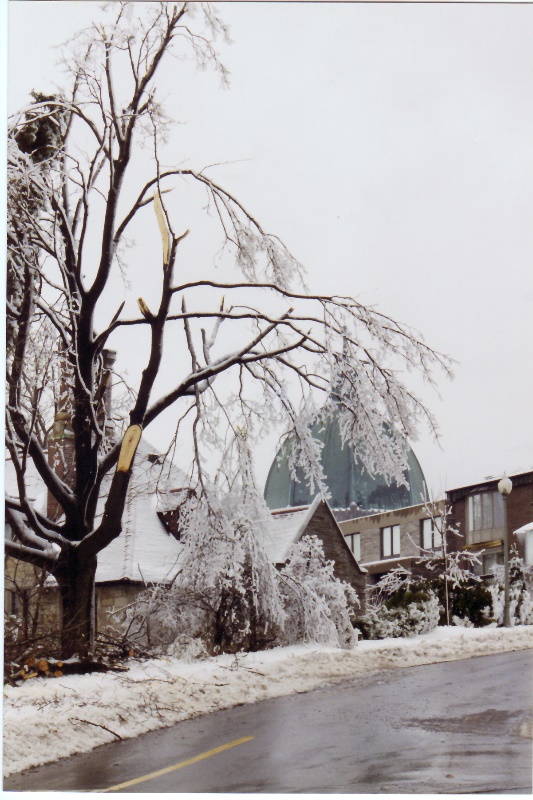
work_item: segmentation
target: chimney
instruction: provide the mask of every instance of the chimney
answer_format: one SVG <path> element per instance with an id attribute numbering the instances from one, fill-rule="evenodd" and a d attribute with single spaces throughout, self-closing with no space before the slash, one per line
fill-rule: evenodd
<path id="1" fill-rule="evenodd" d="M 116 360 L 116 351 L 105 349 L 102 352 L 104 378 L 105 386 L 103 396 L 101 417 L 100 424 L 104 426 L 106 439 L 110 442 L 114 441 L 115 431 L 115 426 L 112 417 L 112 370 Z"/>
<path id="2" fill-rule="evenodd" d="M 73 486 L 75 478 L 75 439 L 71 419 L 70 399 L 71 389 L 69 381 L 70 370 L 66 358 L 61 358 L 60 363 L 59 394 L 56 403 L 54 423 L 51 431 L 48 435 L 47 443 L 48 447 L 48 462 L 58 477 L 69 486 Z M 52 495 L 48 491 L 47 504 L 47 515 L 51 520 L 56 520 L 62 515 L 63 511 L 61 507 Z"/>
<path id="3" fill-rule="evenodd" d="M 48 462 L 58 477 L 71 488 L 75 484 L 75 438 L 72 426 L 70 400 L 72 388 L 69 381 L 70 368 L 65 358 L 60 363 L 59 395 L 56 404 L 54 423 L 51 431 L 48 436 Z M 106 437 L 109 443 L 114 437 L 114 426 L 111 416 L 112 399 L 111 394 L 111 372 L 116 359 L 116 351 L 103 350 L 102 355 L 105 386 L 102 397 L 101 410 L 98 417 L 99 424 L 104 427 Z M 64 511 L 52 495 L 48 491 L 47 506 L 47 515 L 50 519 L 57 521 Z"/>

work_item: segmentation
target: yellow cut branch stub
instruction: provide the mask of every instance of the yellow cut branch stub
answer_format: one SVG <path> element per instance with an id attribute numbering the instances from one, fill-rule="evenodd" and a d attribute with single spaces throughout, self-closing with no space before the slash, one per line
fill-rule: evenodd
<path id="1" fill-rule="evenodd" d="M 154 318 L 149 308 L 141 296 L 137 300 L 140 311 L 146 319 L 151 320 Z"/>
<path id="2" fill-rule="evenodd" d="M 161 199 L 159 191 L 154 193 L 154 208 L 161 234 L 163 249 L 163 264 L 166 266 L 169 262 L 170 236 L 162 205 Z"/>
<path id="3" fill-rule="evenodd" d="M 132 425 L 127 430 L 123 439 L 117 466 L 117 472 L 128 472 L 130 468 L 138 445 L 142 434 L 142 428 L 138 425 Z"/>

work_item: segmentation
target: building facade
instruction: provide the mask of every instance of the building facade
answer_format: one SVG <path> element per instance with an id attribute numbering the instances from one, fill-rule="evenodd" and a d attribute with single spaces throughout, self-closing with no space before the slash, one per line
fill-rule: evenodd
<path id="1" fill-rule="evenodd" d="M 476 574 L 490 578 L 496 565 L 503 564 L 504 501 L 497 489 L 499 478 L 491 478 L 482 482 L 447 491 L 446 499 L 433 503 L 425 503 L 340 521 L 339 525 L 356 559 L 367 571 L 367 582 L 371 586 L 392 569 L 402 566 L 415 574 L 423 572 L 423 565 L 419 563 L 421 556 L 438 555 L 442 547 L 442 531 L 444 526 L 448 528 L 446 544 L 449 551 L 465 551 L 477 554 L 479 563 L 474 566 Z M 527 565 L 533 566 L 533 471 L 511 474 L 513 488 L 507 500 L 509 547 L 515 546 L 519 555 Z"/>
<path id="2" fill-rule="evenodd" d="M 498 491 L 499 478 L 489 478 L 482 482 L 447 491 L 447 501 L 451 509 L 451 522 L 458 527 L 463 537 L 459 547 L 472 552 L 484 551 L 478 556 L 481 562 L 477 570 L 482 575 L 490 575 L 497 564 L 503 564 L 504 502 L 502 496 Z M 507 517 L 510 547 L 515 546 L 520 557 L 529 565 L 533 565 L 533 529 L 530 525 L 533 520 L 533 470 L 509 475 L 513 488 L 507 499 Z"/>
<path id="3" fill-rule="evenodd" d="M 423 566 L 418 563 L 423 555 L 438 555 L 442 549 L 441 537 L 444 501 L 430 504 L 419 504 L 389 511 L 359 517 L 339 522 L 339 526 L 353 554 L 360 564 L 367 572 L 367 585 L 374 585 L 388 572 L 400 566 L 416 574 L 424 572 Z"/>

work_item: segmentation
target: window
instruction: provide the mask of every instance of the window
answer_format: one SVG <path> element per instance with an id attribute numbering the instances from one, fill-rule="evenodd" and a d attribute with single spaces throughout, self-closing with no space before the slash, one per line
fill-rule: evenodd
<path id="1" fill-rule="evenodd" d="M 356 533 L 345 536 L 346 541 L 356 561 L 360 561 L 361 557 L 360 540 L 360 533 Z"/>
<path id="2" fill-rule="evenodd" d="M 499 565 L 503 565 L 504 559 L 503 551 L 495 552 L 494 553 L 484 554 L 481 559 L 482 563 L 482 574 L 486 575 L 493 574 L 495 567 Z"/>
<path id="3" fill-rule="evenodd" d="M 501 494 L 497 492 L 486 492 L 472 495 L 468 497 L 467 510 L 467 531 L 477 531 L 501 528 L 503 525 L 503 500 Z"/>
<path id="4" fill-rule="evenodd" d="M 382 558 L 388 558 L 388 557 L 400 555 L 400 525 L 387 526 L 389 527 L 382 528 L 381 533 L 382 554 Z"/>
<path id="5" fill-rule="evenodd" d="M 4 594 L 4 601 L 5 607 L 9 614 L 13 616 L 20 616 L 21 610 L 21 603 L 19 594 L 16 591 L 6 590 Z"/>
<path id="6" fill-rule="evenodd" d="M 496 550 L 492 550 L 486 553 L 476 553 L 479 563 L 473 563 L 473 571 L 476 576 L 483 576 L 489 579 L 489 585 L 492 581 L 490 579 L 494 577 L 495 568 L 498 566 L 502 566 L 504 559 L 503 550 L 500 549 Z"/>
<path id="7" fill-rule="evenodd" d="M 442 527 L 442 518 L 439 516 L 434 518 L 426 518 L 421 521 L 421 542 L 423 550 L 440 550 L 442 547 L 442 535 L 441 531 Z"/>

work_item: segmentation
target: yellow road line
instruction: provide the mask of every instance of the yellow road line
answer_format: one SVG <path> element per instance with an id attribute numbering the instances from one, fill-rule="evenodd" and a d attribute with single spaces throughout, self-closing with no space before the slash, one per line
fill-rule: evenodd
<path id="1" fill-rule="evenodd" d="M 145 775 L 102 790 L 93 790 L 97 792 L 108 792 L 117 791 L 147 781 L 201 761 L 222 752 L 252 740 L 256 737 L 249 736 L 235 740 L 176 764 Z"/>

